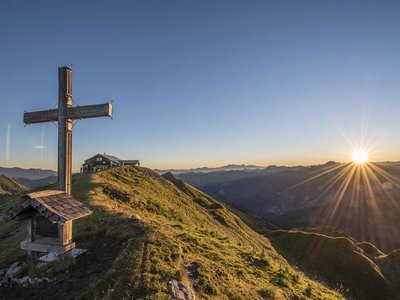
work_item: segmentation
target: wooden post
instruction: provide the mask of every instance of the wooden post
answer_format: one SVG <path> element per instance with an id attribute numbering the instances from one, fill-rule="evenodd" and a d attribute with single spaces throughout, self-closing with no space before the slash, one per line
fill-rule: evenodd
<path id="1" fill-rule="evenodd" d="M 72 160 L 72 119 L 67 119 L 67 109 L 72 107 L 72 68 L 65 66 L 58 68 L 59 88 L 58 118 L 58 185 L 58 189 L 62 190 L 71 195 L 71 182 Z"/>
<path id="2" fill-rule="evenodd" d="M 68 221 L 63 224 L 59 224 L 59 242 L 64 246 L 70 244 L 72 241 L 72 221 Z"/>
<path id="3" fill-rule="evenodd" d="M 28 232 L 27 241 L 30 242 L 34 242 L 34 217 L 32 214 L 31 217 L 28 221 L 27 234 Z M 33 251 L 28 251 L 29 262 L 31 263 L 35 263 L 37 259 L 37 253 Z"/>

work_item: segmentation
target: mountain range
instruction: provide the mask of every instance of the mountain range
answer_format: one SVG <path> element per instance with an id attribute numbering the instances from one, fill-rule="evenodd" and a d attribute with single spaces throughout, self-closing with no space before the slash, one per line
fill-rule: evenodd
<path id="1" fill-rule="evenodd" d="M 50 176 L 42 178 L 36 179 L 29 179 L 21 177 L 16 177 L 12 179 L 30 189 L 35 189 L 37 188 L 46 186 L 50 184 L 58 182 L 57 181 L 57 176 L 53 175 L 50 175 Z"/>
<path id="2" fill-rule="evenodd" d="M 254 165 L 236 164 L 229 164 L 224 166 L 211 168 L 207 167 L 203 167 L 190 169 L 165 169 L 167 170 L 155 169 L 154 171 L 160 174 L 169 173 L 175 174 L 194 173 L 206 173 L 218 171 L 238 171 L 238 170 L 242 171 L 261 170 L 265 168 L 266 167 Z"/>
<path id="3" fill-rule="evenodd" d="M 11 168 L 4 167 L 0 167 L 0 175 L 4 175 L 10 178 L 25 178 L 31 180 L 35 180 L 40 179 L 51 176 L 56 176 L 58 172 L 51 170 L 46 170 L 35 168 L 30 168 L 28 169 L 16 167 L 9 167 Z"/>

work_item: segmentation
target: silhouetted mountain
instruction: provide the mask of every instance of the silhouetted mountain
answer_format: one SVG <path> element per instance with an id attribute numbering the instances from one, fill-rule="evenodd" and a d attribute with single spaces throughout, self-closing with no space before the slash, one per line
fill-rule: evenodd
<path id="1" fill-rule="evenodd" d="M 191 172 L 176 174 L 179 178 L 192 185 L 199 187 L 215 184 L 220 184 L 228 181 L 232 181 L 245 178 L 252 177 L 263 174 L 264 168 L 259 170 L 242 170 L 220 171 L 215 171 L 206 173 L 200 172 Z"/>
<path id="2" fill-rule="evenodd" d="M 177 174 L 190 173 L 205 173 L 219 171 L 227 171 L 242 170 L 246 171 L 255 170 L 260 170 L 266 168 L 262 166 L 250 165 L 241 164 L 241 165 L 234 164 L 230 164 L 224 166 L 212 168 L 207 167 L 203 167 L 191 169 L 173 169 L 165 170 L 155 169 L 154 171 L 160 174 L 167 173 Z"/>
<path id="3" fill-rule="evenodd" d="M 38 179 L 29 179 L 21 177 L 17 177 L 13 178 L 13 180 L 31 189 L 35 189 L 37 188 L 46 186 L 53 183 L 57 182 L 57 176 L 52 175 L 50 176 Z"/>
<path id="4" fill-rule="evenodd" d="M 51 176 L 56 176 L 58 172 L 51 170 L 45 170 L 33 168 L 29 169 L 20 168 L 16 167 L 8 168 L 4 167 L 0 167 L 0 175 L 4 175 L 10 178 L 13 178 L 20 177 L 28 179 L 33 180 L 39 179 Z"/>
<path id="5" fill-rule="evenodd" d="M 272 165 L 265 168 L 261 168 L 253 169 L 249 168 L 245 169 L 229 170 L 221 170 L 205 172 L 190 172 L 180 173 L 176 174 L 176 176 L 188 183 L 197 187 L 206 186 L 204 185 L 220 184 L 226 182 L 257 176 L 265 174 L 275 174 L 284 172 L 289 171 L 300 171 L 298 172 L 307 171 L 320 167 L 319 165 L 313 166 L 280 166 Z M 335 162 L 329 162 L 323 165 L 325 166 L 329 166 L 333 164 L 338 164 Z"/>

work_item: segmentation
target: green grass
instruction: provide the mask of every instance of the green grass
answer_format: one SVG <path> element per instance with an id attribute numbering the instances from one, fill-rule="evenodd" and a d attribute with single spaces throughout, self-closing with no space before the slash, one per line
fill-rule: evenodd
<path id="1" fill-rule="evenodd" d="M 306 232 L 298 230 L 279 230 L 268 233 L 267 235 L 283 254 L 297 263 L 303 268 L 324 279 L 333 286 L 339 287 L 349 295 L 359 299 L 392 299 L 393 295 L 391 292 L 389 284 L 378 265 L 370 258 L 366 254 L 361 248 L 357 247 L 352 240 L 340 234 L 335 237 L 328 236 L 317 232 Z M 370 246 L 367 250 L 373 250 Z"/>
<path id="2" fill-rule="evenodd" d="M 22 258 L 27 255 L 20 247 L 20 242 L 25 239 L 26 235 L 26 230 L 23 230 L 18 234 L 14 237 L 10 237 L 10 233 L 16 230 L 20 225 L 18 221 L 14 220 L 7 223 L 0 221 L 0 268 L 4 268 L 7 267 L 14 262 Z M 15 196 L 6 196 L 0 200 L 0 215 L 7 209 L 16 201 L 17 197 Z"/>
<path id="3" fill-rule="evenodd" d="M 371 243 L 367 242 L 359 242 L 361 243 L 356 243 L 356 246 L 362 249 L 365 254 L 366 255 L 372 258 L 375 258 L 383 255 L 385 254 L 376 247 L 376 246 Z"/>
<path id="4" fill-rule="evenodd" d="M 241 218 L 242 221 L 251 228 L 257 232 L 261 234 L 264 234 L 272 230 L 274 230 L 281 229 L 275 225 L 272 224 L 267 222 L 260 217 L 250 212 L 245 212 L 232 206 L 226 205 L 227 208 L 232 212 Z"/>
<path id="5" fill-rule="evenodd" d="M 309 299 L 343 299 L 338 293 L 309 278 L 289 265 L 286 260 L 277 253 L 268 240 L 248 227 L 243 221 L 224 206 L 212 198 L 187 184 L 170 177 L 163 178 L 147 168 L 125 166 L 107 171 L 90 175 L 78 175 L 73 178 L 73 195 L 91 208 L 95 213 L 74 223 L 74 238 L 78 243 L 82 240 L 95 243 L 98 236 L 105 236 L 125 243 L 124 247 L 111 268 L 103 278 L 81 295 L 83 299 L 171 299 L 167 290 L 168 281 L 175 279 L 184 282 L 193 287 L 199 299 L 301 299 L 305 297 L 305 290 L 312 289 Z M 132 214 L 137 214 L 143 219 L 139 224 L 133 225 L 129 218 Z M 0 248 L 0 258 L 4 255 Z M 8 225 L 0 224 L 0 228 Z"/>
<path id="6" fill-rule="evenodd" d="M 28 190 L 28 188 L 11 179 L 4 175 L 0 175 L 0 195 L 10 195 L 22 192 Z"/>

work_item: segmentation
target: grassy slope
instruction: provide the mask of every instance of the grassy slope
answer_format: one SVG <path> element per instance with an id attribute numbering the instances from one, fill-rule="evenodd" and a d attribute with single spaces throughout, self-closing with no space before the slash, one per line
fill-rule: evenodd
<path id="1" fill-rule="evenodd" d="M 278 230 L 266 234 L 271 240 L 284 254 L 298 263 L 306 269 L 325 279 L 333 285 L 343 286 L 344 290 L 348 290 L 348 293 L 357 299 L 394 299 L 394 294 L 388 281 L 378 264 L 374 260 L 374 254 L 379 255 L 382 253 L 374 247 L 361 242 L 360 247 L 354 241 L 339 233 L 337 236 L 330 236 L 316 232 L 307 232 L 299 230 Z"/>
<path id="2" fill-rule="evenodd" d="M 18 221 L 14 220 L 4 224 L 0 217 L 0 269 L 3 268 L 9 267 L 10 264 L 20 259 L 25 255 L 24 251 L 20 248 L 19 243 L 26 238 L 26 230 L 22 230 L 20 233 L 13 237 L 9 237 L 11 232 L 15 231 L 20 225 Z M 4 198 L 0 200 L 0 215 L 7 209 L 12 206 L 16 199 L 16 197 L 10 196 L 4 196 Z"/>
<path id="3" fill-rule="evenodd" d="M 20 259 L 25 253 L 20 249 L 19 245 L 21 241 L 25 239 L 26 235 L 26 231 L 20 228 L 22 227 L 20 223 L 14 220 L 10 222 L 5 224 L 0 222 L 0 267 L 6 267 L 8 263 Z M 0 215 L 8 208 L 14 203 L 19 193 L 23 192 L 29 189 L 4 175 L 0 175 Z M 10 236 L 15 236 L 11 239 Z"/>
<path id="4" fill-rule="evenodd" d="M 125 247 L 115 261 L 112 267 L 102 279 L 86 291 L 82 297 L 88 299 L 98 298 L 117 299 L 129 298 L 156 299 L 170 299 L 167 290 L 168 280 L 175 279 L 183 281 L 191 285 L 201 299 L 291 299 L 296 298 L 329 299 L 341 299 L 341 296 L 295 270 L 276 252 L 267 239 L 253 231 L 236 216 L 210 197 L 188 185 L 175 181 L 173 177 L 166 179 L 145 168 L 127 166 L 87 176 L 74 176 L 73 181 L 73 195 L 92 208 L 93 214 L 74 223 L 74 240 L 83 241 L 96 243 L 96 237 L 103 235 L 118 240 L 126 240 Z M 129 217 L 136 213 L 142 217 L 141 231 L 130 227 Z M 0 268 L 14 261 L 15 256 L 11 259 L 4 258 L 5 247 L 0 247 Z M 15 249 L 18 236 L 7 241 Z M 3 228 L 8 224 L 0 224 L 0 233 Z"/>
<path id="5" fill-rule="evenodd" d="M 26 191 L 29 189 L 4 175 L 0 175 L 0 195 L 8 195 L 21 192 Z"/>

